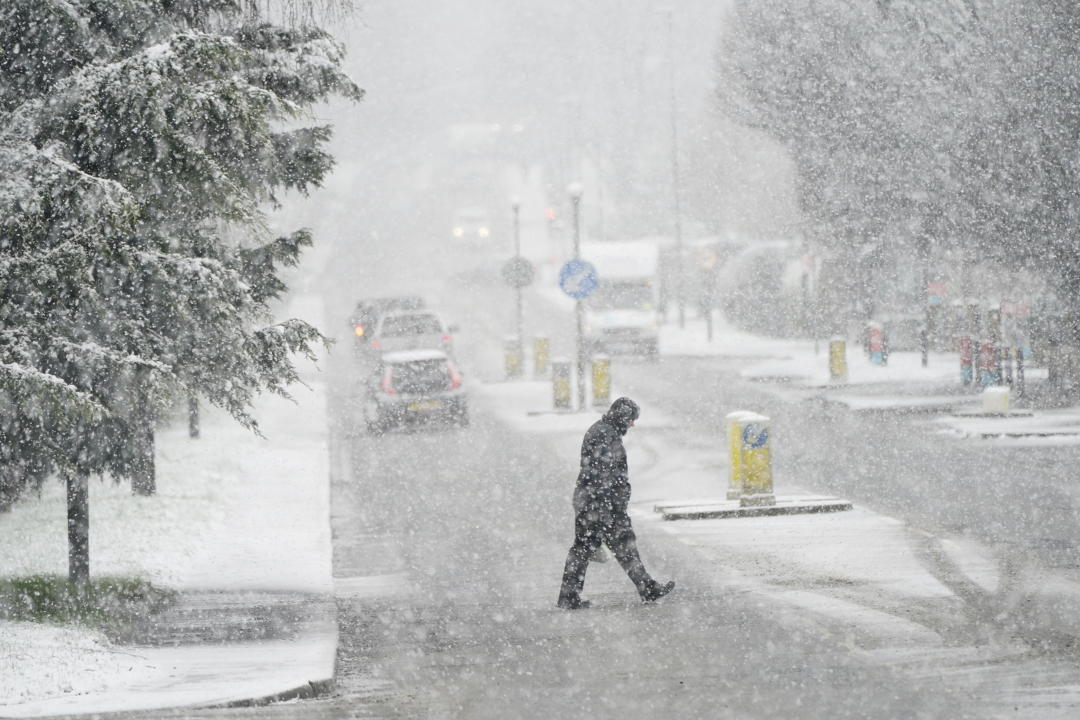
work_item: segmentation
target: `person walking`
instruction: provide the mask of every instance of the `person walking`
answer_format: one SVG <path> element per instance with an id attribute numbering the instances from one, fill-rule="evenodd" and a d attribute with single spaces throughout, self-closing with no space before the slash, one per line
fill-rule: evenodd
<path id="1" fill-rule="evenodd" d="M 564 609 L 588 608 L 589 602 L 581 597 L 586 571 L 593 555 L 602 544 L 607 545 L 635 586 L 643 602 L 652 602 L 671 592 L 676 584 L 672 581 L 662 584 L 654 580 L 645 569 L 638 552 L 635 536 L 627 510 L 631 494 L 626 453 L 622 438 L 639 417 L 640 407 L 631 398 L 621 397 L 614 401 L 606 413 L 588 429 L 582 442 L 580 468 L 573 500 L 575 515 L 575 538 L 567 556 L 557 606 Z"/>

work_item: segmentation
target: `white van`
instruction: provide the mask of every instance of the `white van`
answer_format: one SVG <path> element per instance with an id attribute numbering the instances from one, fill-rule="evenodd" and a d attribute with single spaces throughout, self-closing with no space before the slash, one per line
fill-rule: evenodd
<path id="1" fill-rule="evenodd" d="M 619 353 L 657 357 L 659 352 L 658 334 L 659 266 L 659 252 L 656 243 L 645 241 L 602 241 L 582 244 L 581 257 L 596 266 L 599 285 L 584 302 L 585 341 L 593 352 Z"/>

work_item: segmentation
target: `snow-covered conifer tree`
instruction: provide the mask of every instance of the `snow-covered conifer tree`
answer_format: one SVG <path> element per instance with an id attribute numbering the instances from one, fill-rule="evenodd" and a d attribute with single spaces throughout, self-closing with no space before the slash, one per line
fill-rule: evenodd
<path id="1" fill-rule="evenodd" d="M 275 239 L 266 230 L 263 212 L 284 189 L 306 191 L 320 182 L 333 163 L 324 148 L 330 129 L 304 123 L 311 105 L 335 93 L 358 100 L 362 92 L 341 72 L 342 48 L 324 32 L 314 27 L 279 27 L 260 22 L 245 4 L 234 0 L 122 0 L 14 0 L 0 8 L 0 272 L 4 300 L 0 340 L 1 506 L 22 488 L 55 473 L 82 478 L 97 472 L 134 480 L 145 491 L 152 491 L 152 420 L 155 409 L 195 394 L 227 410 L 240 422 L 255 428 L 249 409 L 255 396 L 264 389 L 283 394 L 297 378 L 291 355 L 311 352 L 323 336 L 302 319 L 271 319 L 268 303 L 284 291 L 279 268 L 295 263 L 311 236 L 303 230 Z"/>

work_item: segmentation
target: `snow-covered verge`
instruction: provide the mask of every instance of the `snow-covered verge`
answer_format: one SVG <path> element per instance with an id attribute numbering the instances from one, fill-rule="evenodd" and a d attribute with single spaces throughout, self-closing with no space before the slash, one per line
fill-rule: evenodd
<path id="1" fill-rule="evenodd" d="M 296 404 L 274 397 L 263 398 L 255 408 L 265 438 L 246 431 L 217 409 L 203 408 L 200 439 L 189 439 L 186 425 L 178 422 L 157 432 L 157 494 L 147 497 L 133 495 L 128 486 L 105 481 L 91 484 L 91 569 L 95 575 L 136 575 L 170 588 L 263 588 L 319 592 L 331 592 L 324 388 L 296 389 Z M 50 483 L 39 496 L 26 497 L 1 519 L 4 529 L 0 539 L 0 575 L 67 574 L 65 495 L 61 483 Z"/>
<path id="2" fill-rule="evenodd" d="M 981 439 L 1017 445 L 1080 445 L 1080 407 L 1009 413 L 997 416 L 975 413 L 950 415 L 936 419 L 935 423 L 945 428 L 941 431 L 961 437 Z"/>
<path id="3" fill-rule="evenodd" d="M 98 631 L 74 627 L 61 627 L 29 622 L 0 622 L 0 715 L 5 712 L 5 705 L 67 694 L 78 695 L 108 686 L 120 678 L 127 680 L 146 679 L 153 671 L 145 657 L 116 648 Z"/>
<path id="4" fill-rule="evenodd" d="M 294 387 L 295 402 L 264 396 L 254 410 L 265 438 L 245 430 L 220 411 L 203 407 L 200 439 L 189 439 L 185 418 L 159 430 L 156 447 L 157 495 L 149 497 L 134 496 L 126 486 L 94 481 L 91 487 L 91 574 L 139 576 L 164 587 L 182 590 L 266 590 L 324 594 L 332 593 L 325 385 L 306 372 L 310 388 Z M 115 646 L 96 630 L 0 621 L 0 716 L 117 710 L 205 702 L 248 692 L 263 693 L 289 690 L 295 676 L 305 681 L 331 678 L 336 637 L 328 627 L 295 642 L 253 643 L 215 651 L 221 662 L 228 661 L 228 671 L 215 687 L 205 687 L 202 695 L 180 687 L 187 671 L 205 674 L 206 650 L 194 647 L 162 648 Z M 0 516 L 0 576 L 66 573 L 66 518 L 63 488 L 55 482 Z"/>

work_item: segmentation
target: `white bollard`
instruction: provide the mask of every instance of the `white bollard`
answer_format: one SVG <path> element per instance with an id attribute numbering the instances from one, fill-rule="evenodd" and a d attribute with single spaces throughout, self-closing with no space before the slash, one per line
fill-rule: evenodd
<path id="1" fill-rule="evenodd" d="M 982 407 L 983 413 L 990 414 L 1007 414 L 1009 410 L 1010 392 L 1008 386 L 991 386 L 984 389 L 982 396 Z"/>

